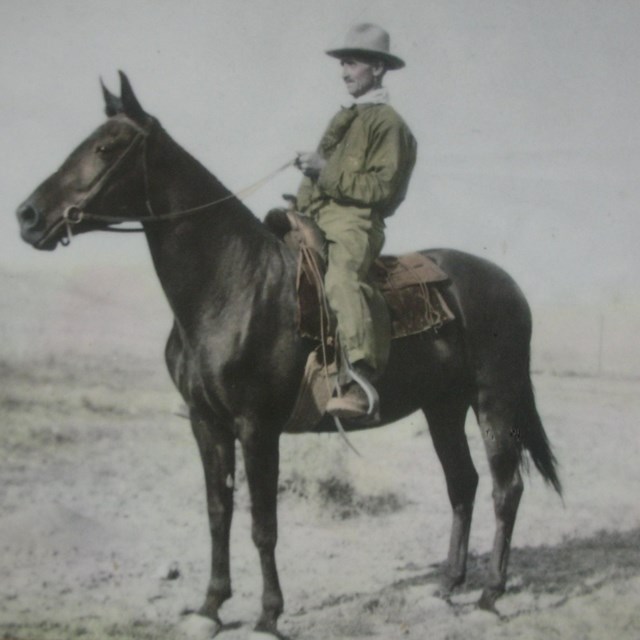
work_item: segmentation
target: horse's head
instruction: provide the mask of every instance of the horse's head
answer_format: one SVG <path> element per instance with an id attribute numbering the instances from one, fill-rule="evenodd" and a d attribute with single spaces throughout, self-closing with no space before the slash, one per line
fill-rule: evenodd
<path id="1" fill-rule="evenodd" d="M 42 183 L 16 210 L 23 240 L 39 249 L 53 250 L 59 242 L 66 243 L 71 235 L 108 226 L 112 222 L 140 212 L 145 207 L 145 187 L 144 148 L 155 121 L 141 107 L 126 76 L 120 71 L 121 97 L 114 96 L 102 85 L 108 119 L 72 152 L 57 171 Z"/>

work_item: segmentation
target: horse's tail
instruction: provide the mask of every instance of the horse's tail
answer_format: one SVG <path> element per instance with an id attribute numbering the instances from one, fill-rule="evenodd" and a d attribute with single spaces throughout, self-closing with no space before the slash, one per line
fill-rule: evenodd
<path id="1" fill-rule="evenodd" d="M 552 485 L 559 495 L 562 495 L 562 487 L 557 470 L 557 461 L 552 451 L 551 446 L 536 407 L 533 386 L 528 375 L 523 391 L 516 420 L 518 429 L 522 437 L 524 446 L 529 452 L 535 466 L 546 481 Z"/>

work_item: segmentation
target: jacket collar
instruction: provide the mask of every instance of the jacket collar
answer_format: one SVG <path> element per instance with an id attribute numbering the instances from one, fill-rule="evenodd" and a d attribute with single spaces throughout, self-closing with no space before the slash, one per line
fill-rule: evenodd
<path id="1" fill-rule="evenodd" d="M 373 104 L 390 104 L 390 95 L 388 90 L 384 87 L 379 87 L 381 88 L 374 89 L 353 100 L 352 104 L 356 105 Z"/>

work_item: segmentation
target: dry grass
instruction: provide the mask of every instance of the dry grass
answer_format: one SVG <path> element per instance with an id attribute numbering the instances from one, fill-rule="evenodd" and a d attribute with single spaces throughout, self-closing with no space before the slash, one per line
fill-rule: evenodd
<path id="1" fill-rule="evenodd" d="M 443 477 L 422 419 L 416 416 L 396 426 L 351 435 L 363 458 L 355 458 L 335 435 L 283 436 L 281 446 L 279 566 L 287 605 L 281 628 L 293 640 L 429 637 L 435 640 L 553 639 L 562 638 L 634 640 L 640 636 L 640 561 L 639 456 L 640 397 L 637 379 L 538 376 L 535 380 L 539 408 L 560 463 L 565 490 L 565 505 L 533 473 L 527 482 L 515 534 L 507 594 L 498 602 L 501 618 L 477 611 L 474 604 L 484 583 L 494 526 L 490 483 L 481 439 L 472 419 L 467 426 L 470 445 L 481 479 L 474 520 L 467 584 L 447 603 L 435 595 L 448 543 L 450 512 Z M 0 357 L 0 496 L 2 532 L 0 543 L 0 638 L 19 640 L 104 640 L 175 640 L 180 637 L 179 611 L 199 604 L 207 582 L 209 550 L 202 471 L 188 423 L 172 414 L 179 401 L 165 374 L 161 352 L 167 320 L 154 305 L 118 303 L 98 311 L 92 307 L 83 312 L 84 288 L 57 292 L 43 301 L 63 310 L 57 316 L 50 307 L 33 315 L 34 301 L 25 306 L 29 320 L 0 319 L 0 328 L 37 333 L 37 339 L 5 339 Z M 221 611 L 230 628 L 219 637 L 230 640 L 245 638 L 259 608 L 260 582 L 256 554 L 251 541 L 246 485 L 239 469 L 233 532 L 232 560 L 235 596 Z M 72 315 L 76 342 L 54 340 L 64 322 L 60 317 Z M 165 580 L 170 567 L 180 571 L 176 580 Z M 52 326 L 41 324 L 48 312 Z"/>

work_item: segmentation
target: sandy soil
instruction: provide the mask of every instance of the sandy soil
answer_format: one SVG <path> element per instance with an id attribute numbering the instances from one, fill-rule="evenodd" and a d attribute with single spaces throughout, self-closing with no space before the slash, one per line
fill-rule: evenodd
<path id="1" fill-rule="evenodd" d="M 436 596 L 437 585 L 448 542 L 450 515 L 443 477 L 422 418 L 417 415 L 397 425 L 352 436 L 363 457 L 354 456 L 335 435 L 282 437 L 279 563 L 286 603 L 280 629 L 291 640 L 387 638 L 474 639 L 637 639 L 640 635 L 640 482 L 639 453 L 640 383 L 633 379 L 563 377 L 541 374 L 535 377 L 539 408 L 559 460 L 565 489 L 564 504 L 532 470 L 526 486 L 515 534 L 508 591 L 499 602 L 500 617 L 476 609 L 493 534 L 491 491 L 481 440 L 471 416 L 467 428 L 481 480 L 472 535 L 468 584 L 447 603 Z M 22 310 L 0 317 L 3 344 L 0 353 L 0 511 L 0 638 L 5 640 L 152 639 L 207 638 L 208 624 L 195 616 L 180 616 L 181 611 L 201 603 L 208 576 L 209 549 L 201 465 L 187 422 L 173 413 L 180 403 L 164 372 L 161 355 L 168 317 L 156 290 L 120 292 L 108 272 L 100 289 L 76 279 L 73 283 L 3 274 L 0 286 L 13 296 L 7 308 Z M 256 553 L 251 543 L 246 488 L 240 473 L 233 532 L 232 564 L 235 594 L 222 610 L 226 627 L 220 639 L 247 638 L 259 611 L 260 579 Z M 28 294 L 47 282 L 37 300 Z M 147 294 L 158 303 L 139 304 Z"/>

